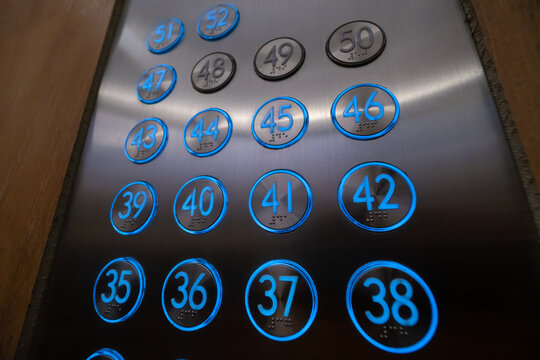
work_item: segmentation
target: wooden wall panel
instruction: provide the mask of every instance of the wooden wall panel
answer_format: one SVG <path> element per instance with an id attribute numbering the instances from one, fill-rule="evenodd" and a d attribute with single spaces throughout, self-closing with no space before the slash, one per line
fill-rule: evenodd
<path id="1" fill-rule="evenodd" d="M 5 0 L 0 3 L 0 49 L 2 49 L 0 73 L 0 170 L 0 359 L 11 359 L 15 351 L 55 209 L 92 80 L 114 3 L 113 0 Z"/>
<path id="2" fill-rule="evenodd" d="M 2 149 L 0 156 L 0 336 L 0 359 L 9 359 L 13 357 L 63 181 L 104 37 L 115 0 L 5 0 L 0 3 L 0 47 L 2 51 L 0 73 L 0 145 Z M 508 101 L 521 135 L 538 184 L 540 177 L 540 119 L 536 107 L 539 98 L 540 80 L 540 3 L 536 0 L 472 0 L 492 54 Z"/>
<path id="3" fill-rule="evenodd" d="M 472 0 L 479 21 L 497 70 L 498 75 L 529 160 L 532 172 L 538 187 L 540 184 L 540 112 L 537 108 L 540 104 L 540 1 L 536 0 Z"/>

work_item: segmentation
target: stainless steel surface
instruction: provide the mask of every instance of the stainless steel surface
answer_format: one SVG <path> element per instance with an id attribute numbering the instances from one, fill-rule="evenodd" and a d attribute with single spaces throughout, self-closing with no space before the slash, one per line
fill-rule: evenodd
<path id="1" fill-rule="evenodd" d="M 385 47 L 386 43 L 386 36 L 383 30 L 377 24 L 367 21 L 353 21 L 342 25 L 335 30 L 328 39 L 326 46 L 327 56 L 338 65 L 349 66 L 357 66 L 364 65 L 374 60 L 381 54 Z"/>
<path id="2" fill-rule="evenodd" d="M 432 340 L 411 357 L 429 359 L 532 357 L 537 350 L 535 310 L 539 304 L 536 230 L 481 67 L 458 0 L 419 0 L 400 2 L 389 0 L 289 1 L 234 0 L 242 16 L 236 29 L 220 41 L 205 41 L 196 34 L 198 18 L 214 1 L 128 1 L 103 81 L 44 303 L 33 349 L 33 358 L 82 358 L 105 346 L 118 350 L 127 359 L 212 359 L 219 358 L 257 359 L 379 359 L 396 358 L 367 342 L 352 324 L 344 300 L 349 277 L 362 265 L 378 259 L 397 261 L 418 273 L 431 288 L 439 308 L 439 324 Z M 244 304 L 245 287 L 254 270 L 271 259 L 291 259 L 306 269 L 318 288 L 319 306 L 313 325 L 299 339 L 278 343 L 261 335 L 249 321 Z M 414 184 L 418 198 L 415 214 L 404 226 L 390 232 L 374 233 L 358 228 L 343 215 L 338 204 L 338 187 L 344 174 L 355 165 L 369 161 L 383 161 L 404 170 Z M 223 301 L 215 319 L 200 331 L 180 332 L 167 321 L 161 306 L 161 287 L 171 268 L 181 260 L 202 257 L 214 265 L 223 282 Z M 249 189 L 260 176 L 274 169 L 293 169 L 310 182 L 314 204 L 309 218 L 297 229 L 284 235 L 264 231 L 252 220 L 248 208 Z M 365 142 L 347 138 L 333 126 L 329 112 L 333 101 L 344 88 L 361 83 L 378 83 L 392 90 L 401 105 L 400 119 L 390 133 Z M 124 255 L 138 259 L 147 275 L 147 293 L 138 311 L 124 322 L 111 326 L 97 316 L 92 305 L 92 287 L 104 263 Z M 229 209 L 219 226 L 203 236 L 186 234 L 174 222 L 173 201 L 180 186 L 199 174 L 214 176 L 224 183 L 229 196 Z M 309 127 L 301 141 L 285 149 L 273 150 L 262 147 L 251 135 L 251 121 L 259 105 L 280 95 L 300 99 L 309 112 Z M 349 68 L 336 65 L 326 56 L 325 43 L 334 29 L 358 18 L 376 22 L 387 34 L 386 50 L 368 66 Z M 135 180 L 146 180 L 154 186 L 160 200 L 157 215 L 147 229 L 134 236 L 121 236 L 110 226 L 109 209 L 118 189 Z M 212 106 L 223 109 L 231 116 L 235 132 L 224 149 L 211 157 L 199 158 L 187 152 L 182 141 L 184 128 L 193 115 Z M 296 38 L 307 50 L 304 64 L 295 75 L 278 82 L 263 81 L 253 70 L 253 58 L 262 43 L 282 35 Z M 170 130 L 169 144 L 160 156 L 145 165 L 134 164 L 125 157 L 123 146 L 127 132 L 143 118 L 163 118 Z M 213 94 L 202 94 L 193 89 L 189 81 L 195 62 L 215 50 L 231 53 L 237 61 L 237 73 L 227 87 Z M 139 101 L 135 92 L 139 75 L 154 64 L 172 64 L 179 75 L 175 91 L 158 104 L 148 105 Z M 186 26 L 185 38 L 173 51 L 157 56 L 146 49 L 145 36 L 158 20 L 176 15 Z"/>

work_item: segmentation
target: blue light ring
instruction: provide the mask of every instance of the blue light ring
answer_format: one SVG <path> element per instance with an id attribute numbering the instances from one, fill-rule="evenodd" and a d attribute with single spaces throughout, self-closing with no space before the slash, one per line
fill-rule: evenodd
<path id="1" fill-rule="evenodd" d="M 111 206 L 110 216 L 110 220 L 113 227 L 117 232 L 123 235 L 134 235 L 139 233 L 145 229 L 151 222 L 154 218 L 157 212 L 158 204 L 157 194 L 154 189 L 149 183 L 142 181 L 137 181 L 130 183 L 125 186 L 119 191 L 115 197 Z M 126 232 L 118 229 L 114 223 L 113 218 L 113 208 L 117 198 L 125 189 L 134 184 L 140 184 L 144 186 L 149 190 L 152 195 L 153 200 L 152 209 L 150 214 L 147 220 L 137 229 L 131 232 Z"/>
<path id="2" fill-rule="evenodd" d="M 402 354 L 417 351 L 424 347 L 430 341 L 434 335 L 438 324 L 438 311 L 435 299 L 430 289 L 420 276 L 410 269 L 396 262 L 383 260 L 370 262 L 364 265 L 355 271 L 348 284 L 346 294 L 346 304 L 349 315 L 353 323 L 362 336 L 373 345 L 387 352 Z M 412 277 L 423 289 L 428 297 L 431 307 L 431 322 L 427 333 L 421 340 L 414 344 L 406 347 L 400 348 L 390 347 L 379 343 L 368 335 L 361 327 L 356 319 L 352 305 L 352 294 L 357 281 L 366 272 L 377 267 L 387 267 L 399 270 Z"/>
<path id="3" fill-rule="evenodd" d="M 347 137 L 358 140 L 367 140 L 379 137 L 387 133 L 394 127 L 397 122 L 399 115 L 400 110 L 398 101 L 394 94 L 389 90 L 385 88 L 380 85 L 368 83 L 365 83 L 352 86 L 344 90 L 337 96 L 332 105 L 331 110 L 331 115 L 332 121 L 337 130 Z M 337 104 L 342 96 L 349 91 L 355 88 L 360 87 L 366 87 L 366 86 L 379 88 L 389 95 L 390 95 L 394 102 L 395 106 L 395 114 L 393 119 L 391 123 L 384 129 L 377 133 L 370 135 L 355 135 L 348 132 L 341 127 L 338 122 L 335 113 L 336 108 Z"/>
<path id="4" fill-rule="evenodd" d="M 148 118 L 141 121 L 134 126 L 129 132 L 124 145 L 124 151 L 127 158 L 134 163 L 139 164 L 148 163 L 159 155 L 161 154 L 167 143 L 168 139 L 168 129 L 164 121 L 157 118 Z M 130 157 L 127 151 L 127 143 L 130 135 L 135 128 L 142 123 L 148 121 L 156 121 L 161 125 L 164 132 L 163 142 L 153 155 L 146 159 L 142 160 L 136 160 Z"/>
<path id="5" fill-rule="evenodd" d="M 198 157 L 207 157 L 215 154 L 221 150 L 226 146 L 230 139 L 232 134 L 233 126 L 232 121 L 229 115 L 224 110 L 217 108 L 210 108 L 200 111 L 191 118 L 186 125 L 183 134 L 183 140 L 186 150 L 191 154 Z M 187 129 L 189 125 L 196 117 L 202 113 L 207 111 L 216 111 L 222 114 L 228 123 L 228 132 L 226 137 L 222 144 L 217 148 L 210 152 L 202 154 L 191 150 L 187 144 L 186 139 L 186 135 Z"/>
<path id="6" fill-rule="evenodd" d="M 177 264 L 169 273 L 166 278 L 162 288 L 162 293 L 161 298 L 162 308 L 168 321 L 174 326 L 180 330 L 185 331 L 195 331 L 200 329 L 206 326 L 214 319 L 218 312 L 222 301 L 223 295 L 223 289 L 221 279 L 217 271 L 214 266 L 204 259 L 200 258 L 193 258 L 184 260 Z M 210 271 L 215 280 L 217 291 L 216 303 L 212 312 L 208 318 L 205 321 L 198 325 L 193 327 L 184 327 L 177 324 L 173 321 L 166 310 L 165 301 L 165 288 L 168 281 L 171 276 L 178 268 L 182 266 L 191 263 L 195 263 L 199 264 L 203 266 Z"/>
<path id="7" fill-rule="evenodd" d="M 134 259 L 130 257 L 121 257 L 123 258 L 118 258 L 111 261 L 104 266 L 98 275 L 95 282 L 93 289 L 93 300 L 94 308 L 99 317 L 103 320 L 109 323 L 116 323 L 121 322 L 127 319 L 133 315 L 138 309 L 142 302 L 144 296 L 146 285 L 146 281 L 144 272 L 142 266 Z M 96 302 L 96 290 L 98 282 L 102 275 L 105 270 L 112 264 L 120 261 L 124 261 L 130 263 L 136 270 L 138 274 L 139 282 L 139 293 L 136 302 L 128 313 L 119 319 L 112 320 L 104 317 L 99 313 Z M 101 350 L 107 350 L 106 348 Z"/>
<path id="8" fill-rule="evenodd" d="M 302 176 L 292 170 L 278 169 L 269 172 L 260 177 L 255 183 L 252 187 L 249 197 L 249 207 L 250 213 L 254 221 L 262 228 L 267 231 L 274 233 L 285 233 L 290 232 L 294 230 L 303 224 L 308 217 L 311 211 L 313 203 L 312 196 L 312 192 L 310 187 L 306 180 Z M 293 176 L 299 180 L 304 186 L 307 192 L 308 202 L 305 213 L 299 221 L 291 227 L 283 229 L 273 229 L 261 223 L 255 215 L 252 206 L 252 199 L 254 191 L 257 186 L 262 180 L 271 175 L 276 173 L 285 173 Z"/>
<path id="9" fill-rule="evenodd" d="M 291 341 L 303 335 L 310 327 L 314 321 L 318 307 L 318 294 L 314 283 L 307 271 L 298 264 L 292 261 L 283 259 L 278 259 L 269 261 L 260 266 L 255 271 L 251 276 L 246 287 L 245 296 L 245 301 L 246 311 L 251 322 L 260 333 L 270 339 L 278 341 Z M 249 306 L 249 291 L 256 276 L 263 270 L 274 265 L 283 265 L 291 267 L 300 273 L 309 286 L 312 297 L 312 310 L 309 318 L 305 326 L 295 334 L 285 337 L 278 337 L 267 333 L 260 327 L 257 324 L 253 318 Z"/>
<path id="10" fill-rule="evenodd" d="M 286 97 L 277 97 L 267 101 L 260 106 L 255 113 L 252 120 L 251 124 L 251 128 L 252 134 L 257 142 L 263 146 L 272 149 L 279 149 L 288 147 L 294 144 L 300 140 L 303 136 L 307 130 L 308 126 L 309 118 L 307 110 L 301 102 L 294 98 L 284 96 Z M 303 113 L 304 117 L 304 124 L 302 129 L 298 135 L 293 139 L 285 144 L 279 145 L 271 145 L 266 143 L 259 138 L 256 134 L 254 127 L 255 120 L 260 110 L 267 104 L 277 100 L 288 100 L 293 102 L 297 104 L 301 109 Z"/>
<path id="11" fill-rule="evenodd" d="M 136 91 L 137 96 L 140 101 L 146 104 L 153 104 L 158 102 L 162 100 L 170 94 L 173 90 L 176 84 L 177 79 L 177 75 L 175 70 L 172 66 L 165 64 L 158 64 L 160 65 L 155 65 L 145 71 L 142 76 L 140 76 L 137 82 Z M 165 93 L 159 97 L 153 100 L 144 100 L 139 94 L 139 89 L 138 85 L 146 74 L 157 67 L 166 67 L 171 71 L 172 75 L 172 80 L 171 84 Z"/>
<path id="12" fill-rule="evenodd" d="M 368 162 L 356 166 L 347 172 L 341 181 L 338 191 L 338 199 L 339 205 L 344 215 L 355 225 L 363 229 L 375 232 L 382 232 L 394 230 L 407 222 L 413 215 L 417 202 L 415 189 L 411 181 L 403 171 L 392 165 L 382 162 Z M 379 228 L 371 227 L 361 223 L 354 218 L 347 210 L 343 202 L 343 190 L 346 182 L 353 172 L 359 169 L 368 166 L 381 166 L 392 170 L 396 172 L 406 181 L 409 186 L 412 196 L 411 204 L 408 213 L 397 223 L 389 227 Z"/>
<path id="13" fill-rule="evenodd" d="M 146 44 L 149 51 L 155 54 L 161 54 L 167 52 L 175 47 L 180 43 L 183 38 L 185 30 L 185 28 L 183 22 L 178 19 L 174 18 L 169 18 L 160 22 L 151 29 L 147 36 L 146 40 Z M 162 24 L 168 21 L 176 21 L 180 26 L 180 33 L 177 39 L 167 47 L 159 50 L 155 50 L 150 47 L 149 43 L 150 37 L 155 29 Z"/>
<path id="14" fill-rule="evenodd" d="M 198 21 L 197 24 L 197 31 L 201 38 L 211 41 L 218 40 L 225 37 L 231 33 L 236 27 L 239 21 L 240 16 L 240 12 L 239 11 L 234 5 L 228 4 L 219 4 L 212 7 L 207 10 L 200 16 Z M 236 16 L 235 15 L 235 20 L 233 24 L 228 30 L 221 34 L 214 36 L 208 36 L 201 33 L 199 29 L 199 26 L 202 19 L 205 14 L 212 9 L 219 7 L 220 6 L 228 6 L 234 9 Z"/>
<path id="15" fill-rule="evenodd" d="M 90 360 L 95 358 L 99 356 L 107 356 L 114 360 L 124 360 L 124 358 L 116 351 L 112 349 L 108 348 L 104 348 L 100 350 L 99 350 L 88 357 L 87 360 Z"/>
<path id="16" fill-rule="evenodd" d="M 226 213 L 228 205 L 228 196 L 225 188 L 222 182 L 216 178 L 209 176 L 203 175 L 194 178 L 185 183 L 180 189 L 177 193 L 174 201 L 173 208 L 173 214 L 175 221 L 180 228 L 188 233 L 193 234 L 203 234 L 208 232 L 215 228 L 222 220 Z M 223 207 L 219 216 L 213 224 L 209 227 L 205 229 L 201 230 L 194 231 L 189 229 L 185 227 L 178 221 L 176 209 L 176 205 L 180 194 L 185 187 L 198 179 L 203 179 L 211 181 L 217 185 L 222 192 L 223 198 Z"/>

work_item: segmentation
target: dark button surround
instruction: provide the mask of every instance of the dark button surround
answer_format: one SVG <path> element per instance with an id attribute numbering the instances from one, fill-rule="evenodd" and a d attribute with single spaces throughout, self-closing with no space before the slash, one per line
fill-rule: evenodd
<path id="1" fill-rule="evenodd" d="M 260 47 L 255 56 L 254 61 L 254 67 L 257 74 L 262 78 L 266 80 L 280 80 L 288 77 L 295 73 L 303 64 L 305 57 L 305 49 L 299 42 L 294 39 L 287 37 L 282 37 L 271 40 Z"/>
<path id="2" fill-rule="evenodd" d="M 236 71 L 236 63 L 234 58 L 229 54 L 222 52 L 215 52 L 205 56 L 198 61 L 194 67 L 191 74 L 191 80 L 193 88 L 202 93 L 213 93 L 225 87 L 232 79 Z"/>

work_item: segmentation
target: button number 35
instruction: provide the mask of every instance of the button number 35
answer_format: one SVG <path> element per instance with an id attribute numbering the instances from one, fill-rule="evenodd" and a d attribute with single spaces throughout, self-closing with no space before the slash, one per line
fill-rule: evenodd
<path id="1" fill-rule="evenodd" d="M 122 270 L 120 274 L 120 278 L 118 279 L 118 272 L 114 269 L 110 269 L 106 274 L 106 276 L 111 276 L 114 278 L 106 285 L 111 289 L 111 293 L 108 297 L 103 293 L 101 294 L 101 298 L 104 303 L 110 303 L 114 299 L 119 304 L 125 303 L 129 297 L 131 288 L 129 282 L 124 279 L 125 275 L 126 276 L 132 275 L 132 271 L 128 270 Z M 117 290 L 123 285 L 126 289 L 125 295 L 122 297 L 117 296 Z M 116 284 L 118 280 L 118 285 Z"/>

